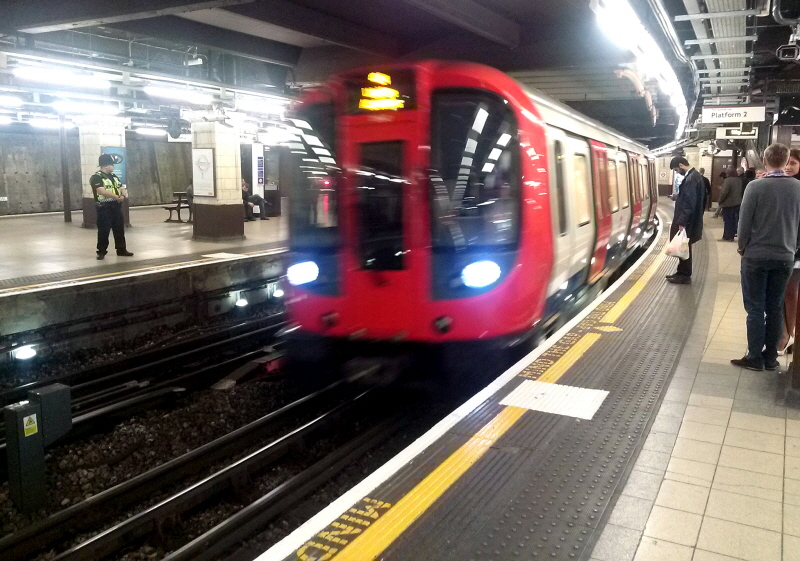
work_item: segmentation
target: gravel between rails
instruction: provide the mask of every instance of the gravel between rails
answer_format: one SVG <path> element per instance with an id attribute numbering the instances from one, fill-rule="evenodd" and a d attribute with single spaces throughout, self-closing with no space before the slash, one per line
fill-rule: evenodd
<path id="1" fill-rule="evenodd" d="M 190 395 L 175 408 L 170 410 L 153 410 L 120 423 L 105 433 L 68 445 L 51 449 L 46 456 L 48 503 L 45 508 L 32 515 L 24 515 L 18 512 L 9 498 L 8 483 L 0 485 L 0 512 L 2 516 L 2 534 L 7 535 L 32 523 L 189 451 L 228 433 L 299 397 L 289 380 L 256 380 L 235 387 L 228 391 L 203 390 Z"/>

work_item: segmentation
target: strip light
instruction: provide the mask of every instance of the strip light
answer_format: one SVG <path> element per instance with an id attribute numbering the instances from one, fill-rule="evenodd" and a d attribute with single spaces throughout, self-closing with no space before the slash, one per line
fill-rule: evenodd
<path id="1" fill-rule="evenodd" d="M 150 96 L 160 98 L 172 99 L 198 105 L 210 105 L 213 101 L 213 97 L 208 94 L 196 91 L 173 88 L 168 88 L 153 86 L 148 86 L 144 88 L 144 92 Z"/>
<path id="2" fill-rule="evenodd" d="M 111 87 L 111 83 L 109 80 L 88 74 L 77 74 L 66 69 L 24 66 L 21 66 L 13 69 L 13 75 L 18 78 L 25 80 L 44 82 L 55 85 L 64 85 L 79 88 L 88 88 L 107 89 Z"/>
<path id="3" fill-rule="evenodd" d="M 86 103 L 66 101 L 56 101 L 51 105 L 60 113 L 106 115 L 116 115 L 121 112 L 118 105 L 108 105 L 96 103 Z"/>
<path id="4" fill-rule="evenodd" d="M 0 106 L 7 107 L 18 107 L 23 104 L 23 100 L 17 97 L 13 96 L 4 95 L 0 95 Z"/>
<path id="5" fill-rule="evenodd" d="M 162 136 L 167 134 L 167 129 L 154 128 L 142 127 L 134 129 L 134 132 L 145 135 L 152 136 Z"/>
<path id="6" fill-rule="evenodd" d="M 634 54 L 638 68 L 651 78 L 657 81 L 661 90 L 667 95 L 678 116 L 679 121 L 675 136 L 676 140 L 683 136 L 688 116 L 688 109 L 683 90 L 674 71 L 656 42 L 639 19 L 627 0 L 592 0 L 591 6 L 597 17 L 598 24 L 612 42 Z"/>

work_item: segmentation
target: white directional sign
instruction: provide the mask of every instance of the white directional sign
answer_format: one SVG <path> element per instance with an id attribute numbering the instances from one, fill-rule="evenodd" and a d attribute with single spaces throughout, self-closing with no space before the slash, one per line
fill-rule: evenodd
<path id="1" fill-rule="evenodd" d="M 702 109 L 702 123 L 730 123 L 753 122 L 762 122 L 766 120 L 766 107 L 762 105 L 736 105 L 732 106 L 704 106 Z"/>

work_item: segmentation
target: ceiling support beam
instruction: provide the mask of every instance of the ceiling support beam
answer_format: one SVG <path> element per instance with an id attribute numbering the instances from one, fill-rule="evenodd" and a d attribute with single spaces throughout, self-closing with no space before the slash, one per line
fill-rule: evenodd
<path id="1" fill-rule="evenodd" d="M 715 60 L 738 59 L 742 59 L 751 58 L 754 56 L 753 53 L 741 53 L 743 54 L 703 55 L 695 55 L 691 56 L 691 60 Z"/>
<path id="2" fill-rule="evenodd" d="M 51 0 L 4 0 L 0 5 L 0 30 L 11 33 L 20 32 L 33 34 L 74 29 L 182 13 L 200 9 L 217 8 L 252 2 L 254 0 L 140 0 L 123 2 L 106 0 L 59 0 L 55 2 Z"/>
<path id="3" fill-rule="evenodd" d="M 699 69 L 697 73 L 716 73 L 718 74 L 722 72 L 750 72 L 752 67 L 738 67 L 736 68 L 721 68 L 717 69 L 713 68 L 711 69 Z"/>
<path id="4" fill-rule="evenodd" d="M 473 0 L 404 0 L 405 2 L 453 24 L 492 41 L 512 49 L 519 46 L 521 33 L 519 24 L 479 4 Z"/>
<path id="5" fill-rule="evenodd" d="M 398 40 L 391 36 L 325 14 L 285 0 L 262 0 L 250 4 L 230 7 L 229 11 L 288 29 L 338 45 L 364 52 L 393 58 L 401 54 Z"/>
<path id="6" fill-rule="evenodd" d="M 184 19 L 177 16 L 165 16 L 158 18 L 153 18 L 124 22 L 112 25 L 110 27 L 155 38 L 208 47 L 221 52 L 279 65 L 292 67 L 296 65 L 300 56 L 301 48 L 253 36 Z"/>
<path id="7" fill-rule="evenodd" d="M 678 22 L 679 21 L 706 20 L 714 18 L 733 17 L 754 16 L 758 15 L 762 12 L 758 10 L 740 10 L 736 11 L 720 12 L 700 13 L 675 16 L 674 21 Z"/>
<path id="8" fill-rule="evenodd" d="M 686 40 L 684 45 L 696 45 L 709 44 L 724 43 L 748 41 L 756 41 L 758 37 L 755 34 L 750 36 L 726 37 L 718 37 L 703 39 Z"/>
<path id="9" fill-rule="evenodd" d="M 719 78 L 700 78 L 700 82 L 714 83 L 731 82 L 749 82 L 750 78 L 748 77 L 723 77 Z"/>

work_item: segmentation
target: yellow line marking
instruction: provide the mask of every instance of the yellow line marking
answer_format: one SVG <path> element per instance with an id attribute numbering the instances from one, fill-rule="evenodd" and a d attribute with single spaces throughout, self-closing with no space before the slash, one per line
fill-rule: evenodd
<path id="1" fill-rule="evenodd" d="M 526 409 L 511 406 L 505 408 L 466 443 L 441 464 L 385 514 L 351 542 L 336 557 L 337 561 L 373 559 L 380 554 L 460 478 L 472 465 L 476 463 L 515 422 L 525 413 Z"/>
<path id="2" fill-rule="evenodd" d="M 527 409 L 507 405 L 503 410 L 467 442 L 445 460 L 374 523 L 370 525 L 339 551 L 327 546 L 324 560 L 335 557 L 337 561 L 375 559 L 404 532 L 437 500 L 508 431 Z M 556 383 L 603 335 L 599 333 L 586 333 L 573 346 L 538 378 L 539 382 Z M 641 291 L 660 265 L 664 256 L 660 255 L 627 293 L 610 310 L 601 321 L 611 323 L 617 319 Z M 296 551 L 299 557 L 308 545 L 318 545 L 319 534 Z M 622 330 L 603 325 L 604 331 Z"/>
<path id="3" fill-rule="evenodd" d="M 600 339 L 602 335 L 597 333 L 589 333 L 585 335 L 540 376 L 536 381 L 554 383 L 568 371 L 591 347 L 595 343 Z"/>
<path id="4" fill-rule="evenodd" d="M 631 288 L 600 321 L 604 323 L 615 323 L 621 315 L 641 292 L 645 287 L 647 283 L 659 268 L 665 257 L 665 254 L 660 254 L 654 261 L 652 265 L 647 269 Z"/>
<path id="5" fill-rule="evenodd" d="M 623 331 L 622 330 L 622 329 L 614 326 L 608 325 L 606 326 L 602 326 L 594 327 L 594 329 L 605 332 L 610 333 L 614 333 Z"/>

